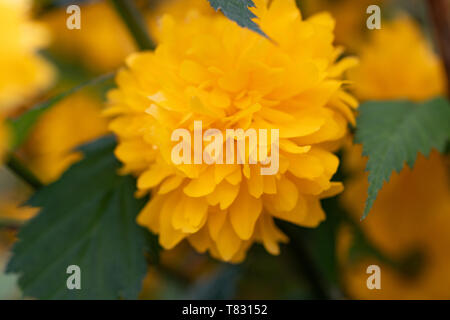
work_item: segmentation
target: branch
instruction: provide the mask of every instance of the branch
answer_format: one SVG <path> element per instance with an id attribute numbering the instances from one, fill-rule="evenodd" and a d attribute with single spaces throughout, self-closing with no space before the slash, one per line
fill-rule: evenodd
<path id="1" fill-rule="evenodd" d="M 129 31 L 133 37 L 140 50 L 153 50 L 157 47 L 151 38 L 150 38 L 145 21 L 138 9 L 136 7 L 133 1 L 127 0 L 111 0 L 111 2 L 115 8 L 117 13 L 119 14 L 126 25 Z"/>
<path id="2" fill-rule="evenodd" d="M 445 66 L 447 77 L 447 94 L 450 94 L 450 2 L 447 0 L 428 0 L 428 5 L 433 22 L 435 30 L 435 34 L 440 48 L 443 61 Z"/>

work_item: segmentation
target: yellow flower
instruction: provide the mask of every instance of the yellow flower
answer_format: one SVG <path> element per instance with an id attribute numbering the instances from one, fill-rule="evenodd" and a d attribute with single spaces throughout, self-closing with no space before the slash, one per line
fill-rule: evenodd
<path id="1" fill-rule="evenodd" d="M 331 12 L 336 21 L 336 28 L 335 32 L 336 40 L 336 44 L 343 45 L 350 49 L 356 49 L 360 45 L 364 38 L 365 32 L 369 31 L 366 26 L 366 21 L 369 15 L 365 12 L 370 5 L 379 5 L 383 11 L 383 5 L 387 4 L 390 0 L 338 0 L 302 0 L 301 3 L 308 15 L 309 14 L 324 10 Z"/>
<path id="2" fill-rule="evenodd" d="M 349 58 L 335 62 L 342 50 L 333 46 L 333 19 L 326 12 L 303 21 L 294 1 L 272 1 L 269 9 L 265 0 L 257 0 L 255 12 L 260 26 L 270 36 L 269 40 L 251 31 L 241 28 L 221 15 L 204 15 L 193 9 L 184 19 L 177 19 L 168 14 L 162 18 L 157 51 L 132 54 L 127 60 L 127 68 L 120 71 L 116 79 L 119 88 L 109 92 L 110 106 L 107 113 L 115 117 L 109 127 L 120 137 L 116 155 L 124 164 L 123 172 L 137 174 L 139 194 L 151 192 L 153 197 L 138 216 L 138 223 L 159 234 L 160 245 L 169 250 L 186 238 L 198 252 L 209 251 L 214 257 L 227 261 L 237 262 L 243 259 L 247 250 L 255 241 L 261 242 L 270 253 L 279 254 L 279 242 L 287 242 L 287 237 L 275 226 L 274 217 L 303 226 L 314 227 L 326 218 L 320 204 L 320 199 L 337 193 L 343 188 L 340 183 L 330 181 L 340 161 L 332 152 L 346 134 L 348 121 L 354 122 L 352 110 L 358 104 L 353 97 L 343 91 L 340 78 L 343 71 L 355 63 L 355 59 Z M 174 129 L 184 128 L 192 134 L 195 120 L 201 120 L 206 129 L 214 128 L 225 134 L 225 129 L 279 129 L 279 172 L 275 175 L 260 175 L 261 164 L 175 164 L 171 159 L 171 151 L 176 143 L 170 140 Z"/>
<path id="3" fill-rule="evenodd" d="M 412 100 L 423 100 L 445 92 L 445 76 L 442 64 L 423 37 L 419 28 L 412 20 L 406 17 L 401 17 L 389 24 L 385 23 L 382 29 L 371 31 L 373 35 L 369 43 L 361 48 L 360 56 L 361 62 L 360 67 L 353 70 L 349 73 L 350 79 L 355 82 L 355 93 L 361 100 L 380 99 L 397 99 L 404 98 Z"/>
<path id="4" fill-rule="evenodd" d="M 364 32 L 367 31 L 366 20 L 368 16 L 366 13 L 367 7 L 371 5 L 376 5 L 380 6 L 389 0 L 360 0 L 356 1 L 352 0 L 302 0 L 301 2 L 307 14 L 309 14 L 324 10 L 331 12 L 336 21 L 336 43 L 343 45 L 350 49 L 356 49 L 360 44 L 364 37 Z"/>
<path id="5" fill-rule="evenodd" d="M 53 79 L 53 69 L 37 54 L 37 50 L 41 49 L 48 41 L 48 36 L 45 29 L 40 25 L 30 20 L 29 9 L 31 2 L 26 0 L 0 0 L 0 109 L 0 113 L 4 113 L 17 106 L 23 103 L 40 91 L 48 87 Z"/>
<path id="6" fill-rule="evenodd" d="M 100 100 L 85 94 L 78 93 L 67 98 L 53 107 L 42 116 L 33 130 L 27 143 L 21 153 L 23 159 L 42 182 L 49 183 L 57 179 L 70 165 L 79 160 L 81 155 L 73 150 L 79 145 L 94 139 L 106 133 L 107 129 L 107 121 L 101 115 L 102 104 Z M 35 208 L 23 206 L 23 204 L 30 195 L 31 191 L 30 187 L 6 170 L 0 172 L 0 219 L 27 220 L 34 216 L 39 210 Z M 2 138 L 0 129 L 0 142 L 7 140 Z"/>
<path id="7" fill-rule="evenodd" d="M 75 162 L 80 159 L 80 154 L 72 150 L 78 146 L 101 136 L 107 132 L 107 122 L 101 115 L 101 102 L 97 99 L 88 95 L 77 93 L 67 98 L 45 113 L 40 119 L 32 133 L 26 146 L 27 155 L 32 169 L 39 178 L 46 183 L 52 182 L 58 178 L 62 172 Z"/>
<path id="8" fill-rule="evenodd" d="M 390 258 L 396 261 L 404 261 L 406 257 L 414 257 L 400 270 L 373 258 L 365 258 L 359 261 L 351 262 L 347 260 L 352 236 L 347 228 L 343 229 L 338 240 L 338 247 L 345 286 L 351 297 L 365 299 L 445 299 L 449 297 L 450 279 L 448 271 L 450 237 L 448 231 L 450 227 L 450 191 L 447 168 L 444 157 L 433 151 L 428 160 L 420 154 L 413 170 L 406 168 L 399 174 L 393 174 L 391 180 L 383 186 L 368 217 L 361 223 L 361 227 L 372 243 Z M 382 30 L 376 31 L 371 41 L 361 49 L 362 54 L 360 67 L 353 72 L 357 96 L 362 99 L 395 99 L 404 98 L 412 100 L 429 99 L 435 95 L 444 93 L 444 80 L 439 59 L 431 50 L 417 27 L 408 18 L 401 18 L 390 24 L 385 24 Z M 364 173 L 365 161 L 361 156 L 361 146 L 355 146 L 344 156 L 344 167 L 354 176 L 346 185 L 346 189 L 342 196 L 343 203 L 356 220 L 361 216 L 367 194 L 367 173 Z M 371 263 L 381 266 L 381 290 L 369 290 L 366 285 L 367 278 L 366 269 Z"/>
<path id="9" fill-rule="evenodd" d="M 346 289 L 351 297 L 362 299 L 447 299 L 450 294 L 450 278 L 448 271 L 450 236 L 450 193 L 448 172 L 443 157 L 434 151 L 428 159 L 420 155 L 413 170 L 406 168 L 399 174 L 394 174 L 389 183 L 385 184 L 378 196 L 371 213 L 361 224 L 362 229 L 376 247 L 387 256 L 397 261 L 403 261 L 409 257 L 416 255 L 403 270 L 398 270 L 373 258 L 366 258 L 350 264 L 345 258 L 348 253 L 349 244 L 345 239 L 348 235 L 345 229 L 340 236 L 338 244 Z M 367 192 L 367 175 L 359 172 L 353 179 L 346 183 L 346 189 L 342 196 L 343 202 L 355 218 L 359 218 L 364 208 L 364 202 Z M 367 276 L 366 269 L 371 264 L 379 265 L 381 269 L 382 290 L 369 290 L 366 285 Z"/>
<path id="10" fill-rule="evenodd" d="M 55 52 L 77 59 L 92 70 L 101 72 L 110 71 L 118 67 L 126 56 L 135 50 L 133 41 L 120 18 L 115 11 L 111 4 L 106 1 L 100 2 L 88 3 L 81 6 L 81 29 L 75 29 L 69 30 L 66 26 L 66 20 L 69 15 L 65 12 L 65 8 L 60 10 L 56 10 L 46 15 L 43 20 L 48 24 L 54 33 L 52 47 Z"/>
<path id="11" fill-rule="evenodd" d="M 64 9 L 52 11 L 42 19 L 49 25 L 54 33 L 52 48 L 55 52 L 79 61 L 91 70 L 99 72 L 110 71 L 120 66 L 126 57 L 136 50 L 132 37 L 110 3 L 105 1 L 81 4 L 81 29 L 69 30 L 66 26 L 66 20 L 68 16 Z M 169 13 L 180 18 L 184 12 L 194 8 L 203 12 L 215 12 L 206 0 L 164 0 L 145 15 L 150 32 L 155 36 L 159 18 L 165 13 Z"/>
<path id="12" fill-rule="evenodd" d="M 180 20 L 184 19 L 189 11 L 194 10 L 199 13 L 203 15 L 212 15 L 217 13 L 215 11 L 209 3 L 209 1 L 199 0 L 167 0 L 158 2 L 154 9 L 149 11 L 146 15 L 146 20 L 153 38 L 155 38 L 156 42 L 159 42 L 159 37 L 160 35 L 158 31 L 161 21 L 162 17 L 166 14 L 170 14 L 174 20 Z"/>

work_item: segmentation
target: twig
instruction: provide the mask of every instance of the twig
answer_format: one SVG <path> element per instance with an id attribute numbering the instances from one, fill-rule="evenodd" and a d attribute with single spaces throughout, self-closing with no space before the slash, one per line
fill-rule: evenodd
<path id="1" fill-rule="evenodd" d="M 440 48 L 443 61 L 445 66 L 447 77 L 447 94 L 450 94 L 450 2 L 447 0 L 428 0 L 428 5 L 432 18 L 434 26 L 436 37 Z"/>
<path id="2" fill-rule="evenodd" d="M 115 7 L 117 12 L 121 17 L 124 22 L 128 28 L 140 50 L 154 50 L 156 46 L 152 39 L 150 37 L 146 26 L 145 21 L 139 11 L 136 7 L 133 1 L 127 0 L 111 0 L 111 2 Z"/>
<path id="3" fill-rule="evenodd" d="M 26 182 L 32 187 L 35 189 L 39 189 L 43 187 L 45 185 L 22 163 L 15 155 L 11 154 L 8 159 L 6 163 L 6 166 Z"/>

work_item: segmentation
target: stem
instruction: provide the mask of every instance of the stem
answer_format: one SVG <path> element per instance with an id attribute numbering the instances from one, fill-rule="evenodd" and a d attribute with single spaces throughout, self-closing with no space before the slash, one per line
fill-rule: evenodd
<path id="1" fill-rule="evenodd" d="M 159 264 L 155 266 L 157 271 L 162 275 L 176 282 L 180 283 L 184 285 L 188 285 L 190 283 L 190 279 L 186 276 L 174 268 L 168 266 L 161 263 L 159 263 Z"/>
<path id="2" fill-rule="evenodd" d="M 9 121 L 12 127 L 14 134 L 11 149 L 14 150 L 20 146 L 26 139 L 40 116 L 47 110 L 70 95 L 71 95 L 83 89 L 88 86 L 94 86 L 110 79 L 114 77 L 115 73 L 111 72 L 112 73 L 105 74 L 76 86 L 53 97 L 33 107 L 24 113 L 19 118 Z"/>
<path id="3" fill-rule="evenodd" d="M 23 222 L 18 220 L 5 218 L 7 219 L 0 219 L 0 229 L 3 228 L 12 230 L 16 230 L 20 228 L 23 224 Z"/>
<path id="4" fill-rule="evenodd" d="M 296 0 L 296 5 L 297 7 L 300 11 L 303 17 L 304 13 L 304 4 L 303 0 Z"/>
<path id="5" fill-rule="evenodd" d="M 447 94 L 450 94 L 450 2 L 447 0 L 428 0 L 428 5 L 432 18 L 435 30 L 436 37 L 441 51 L 442 58 L 444 63 L 447 76 Z"/>
<path id="6" fill-rule="evenodd" d="M 133 1 L 127 0 L 111 0 L 111 2 L 114 6 L 117 12 L 121 17 L 134 39 L 140 50 L 153 50 L 157 47 L 151 38 L 150 38 L 145 21 L 141 14 L 135 5 Z"/>
<path id="7" fill-rule="evenodd" d="M 399 276 L 403 276 L 410 280 L 420 274 L 423 270 L 423 266 L 426 259 L 425 255 L 420 248 L 412 247 L 405 248 L 406 252 L 400 256 L 392 256 L 381 251 L 367 236 L 363 231 L 360 225 L 347 215 L 342 215 L 343 222 L 347 223 L 353 230 L 355 236 L 360 245 L 365 247 L 364 251 L 385 265 L 390 267 L 393 271 L 397 272 Z"/>
<path id="8" fill-rule="evenodd" d="M 13 150 L 20 146 L 27 137 L 28 133 L 30 132 L 37 120 L 43 112 L 68 96 L 79 91 L 87 86 L 93 86 L 103 82 L 112 78 L 116 74 L 112 72 L 88 81 L 59 94 L 48 100 L 33 107 L 18 118 L 10 122 L 12 129 L 15 133 L 13 142 L 11 148 Z M 31 186 L 35 189 L 38 189 L 44 186 L 44 184 L 11 152 L 8 156 L 6 164 L 7 167 Z"/>
<path id="9" fill-rule="evenodd" d="M 148 254 L 145 255 L 147 262 L 147 264 L 152 266 L 153 267 L 163 276 L 165 276 L 170 279 L 183 284 L 184 285 L 185 285 L 189 284 L 190 280 L 188 277 L 178 271 L 177 269 L 164 264 L 158 261 L 153 261 Z"/>
<path id="10" fill-rule="evenodd" d="M 35 189 L 39 189 L 45 185 L 16 157 L 12 153 L 6 163 L 6 166 L 18 176 L 21 178 L 26 182 L 32 187 Z"/>
<path id="11" fill-rule="evenodd" d="M 372 256 L 384 264 L 389 266 L 397 271 L 399 268 L 400 262 L 386 255 L 378 249 L 366 235 L 361 227 L 361 222 L 356 221 L 346 212 L 342 212 L 341 217 L 342 221 L 351 227 L 354 234 L 356 238 L 360 240 L 359 243 L 364 246 L 365 250 L 364 251 L 368 252 Z"/>
<path id="12" fill-rule="evenodd" d="M 53 10 L 62 8 L 63 7 L 67 7 L 72 4 L 76 4 L 74 2 L 79 5 L 87 2 L 91 0 L 80 0 L 76 1 L 70 0 L 42 0 L 40 1 L 35 1 L 34 7 L 35 5 L 36 15 L 39 17 Z"/>
<path id="13" fill-rule="evenodd" d="M 310 253 L 301 236 L 300 236 L 295 232 L 293 232 L 292 227 L 282 222 L 281 223 L 277 223 L 278 227 L 289 237 L 290 241 L 288 248 L 292 251 L 296 263 L 301 272 L 304 276 L 305 280 L 308 281 L 311 290 L 315 297 L 315 298 L 323 300 L 328 300 L 332 298 L 329 292 L 330 291 L 326 283 L 325 279 L 323 279 L 319 272 L 320 268 L 316 264 L 314 259 Z"/>

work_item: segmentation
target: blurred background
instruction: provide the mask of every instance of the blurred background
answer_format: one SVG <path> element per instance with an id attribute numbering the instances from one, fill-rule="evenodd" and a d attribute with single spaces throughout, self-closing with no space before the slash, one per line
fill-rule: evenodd
<path id="1" fill-rule="evenodd" d="M 368 218 L 360 223 L 367 189 L 367 176 L 364 172 L 365 159 L 361 157 L 360 146 L 352 146 L 350 138 L 347 145 L 340 153 L 341 166 L 334 180 L 344 181 L 345 191 L 337 197 L 322 201 L 328 219 L 315 229 L 303 228 L 279 222 L 290 234 L 290 244 L 283 245 L 280 256 L 271 256 L 259 245 L 254 246 L 243 263 L 236 265 L 221 263 L 205 255 L 198 254 L 184 242 L 173 250 L 161 252 L 161 260 L 158 265 L 150 264 L 141 295 L 141 299 L 312 299 L 316 298 L 353 299 L 450 299 L 450 220 L 449 157 L 434 152 L 427 158 L 420 156 L 413 170 L 405 169 L 384 186 Z M 121 67 L 125 58 L 137 48 L 123 23 L 108 1 L 18 0 L 0 0 L 0 118 L 18 116 L 34 105 L 78 84 Z M 297 0 L 304 18 L 319 12 L 329 10 L 336 20 L 335 44 L 344 46 L 346 54 L 359 56 L 360 65 L 348 74 L 349 88 L 360 101 L 404 98 L 419 101 L 446 94 L 446 79 L 426 1 L 421 0 Z M 43 182 L 52 183 L 81 156 L 72 151 L 76 146 L 107 133 L 106 119 L 100 116 L 105 92 L 114 85 L 112 81 L 79 92 L 66 98 L 42 117 L 25 146 L 17 154 Z M 31 189 L 5 168 L 0 169 L 0 299 L 23 299 L 16 282 L 18 277 L 3 272 L 19 227 L 36 213 L 37 209 L 21 206 L 31 193 Z M 205 0 L 137 0 L 136 4 L 144 14 L 150 33 L 158 41 L 158 21 L 166 13 L 181 19 L 190 10 L 198 10 L 206 14 L 216 14 Z M 374 3 L 381 7 L 382 30 L 368 30 L 366 8 Z M 368 265 L 380 265 L 382 277 L 382 290 L 369 290 L 366 285 Z M 75 3 L 81 7 L 81 30 L 66 28 L 67 6 Z"/>

